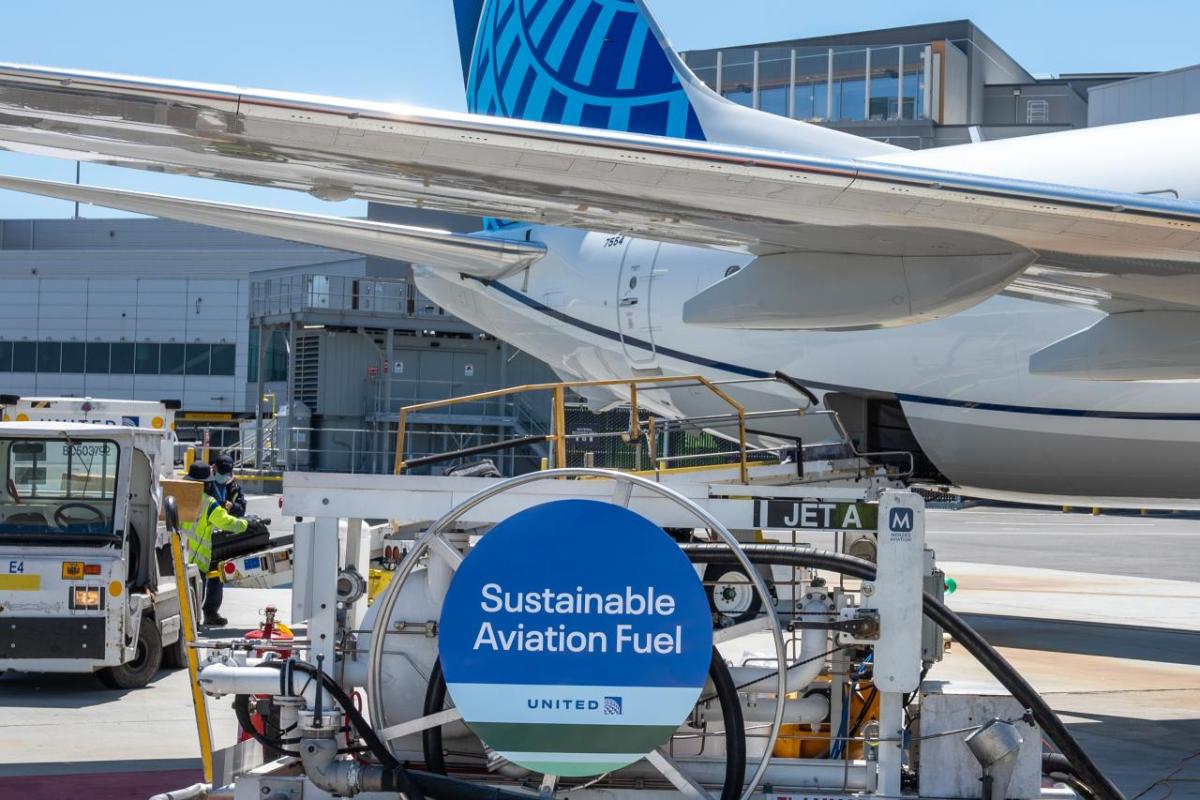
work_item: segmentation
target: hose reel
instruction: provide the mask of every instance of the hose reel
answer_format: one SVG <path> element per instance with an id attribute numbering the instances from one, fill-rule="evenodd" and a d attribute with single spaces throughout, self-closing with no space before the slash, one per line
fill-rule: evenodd
<path id="1" fill-rule="evenodd" d="M 766 585 L 733 535 L 707 511 L 672 489 L 643 478 L 612 471 L 586 468 L 568 468 L 528 474 L 502 481 L 475 494 L 442 516 L 413 544 L 378 603 L 368 653 L 366 681 L 370 715 L 374 725 L 390 743 L 403 736 L 421 734 L 422 744 L 431 768 L 446 767 L 440 753 L 441 726 L 461 719 L 454 711 L 441 708 L 445 698 L 444 682 L 438 674 L 431 675 L 426 688 L 424 714 L 417 719 L 399 720 L 390 717 L 384 694 L 384 658 L 389 640 L 404 633 L 391 624 L 404 586 L 422 557 L 452 572 L 457 569 L 463 558 L 448 539 L 455 523 L 473 508 L 505 492 L 538 481 L 571 478 L 607 479 L 617 484 L 610 502 L 627 508 L 635 489 L 648 491 L 685 509 L 698 525 L 712 531 L 734 560 L 742 565 L 767 613 L 756 622 L 756 630 L 770 632 L 778 664 L 786 664 L 787 658 L 782 629 Z M 776 670 L 774 711 L 763 752 L 749 781 L 745 781 L 745 742 L 739 698 L 722 658 L 713 657 L 709 671 L 728 731 L 738 730 L 739 736 L 726 735 L 726 773 L 722 800 L 749 800 L 768 768 L 784 712 L 787 689 L 787 669 Z M 660 749 L 647 754 L 647 760 L 677 788 L 691 781 Z M 713 633 L 717 641 L 735 634 L 718 632 Z"/>

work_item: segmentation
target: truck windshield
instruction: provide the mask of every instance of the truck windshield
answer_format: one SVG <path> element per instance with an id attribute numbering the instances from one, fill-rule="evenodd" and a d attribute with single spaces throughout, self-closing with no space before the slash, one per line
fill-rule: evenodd
<path id="1" fill-rule="evenodd" d="M 6 484 L 0 494 L 0 538 L 34 539 L 51 545 L 56 538 L 75 543 L 82 537 L 108 538 L 113 534 L 119 447 L 114 441 L 85 439 L 32 439 L 0 438 L 0 451 Z"/>

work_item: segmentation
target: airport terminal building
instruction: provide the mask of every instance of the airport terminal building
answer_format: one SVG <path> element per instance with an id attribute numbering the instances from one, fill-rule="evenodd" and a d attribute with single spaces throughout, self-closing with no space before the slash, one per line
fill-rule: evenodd
<path id="1" fill-rule="evenodd" d="M 971 21 L 954 21 L 681 53 L 691 70 L 711 88 L 735 103 L 915 149 L 1036 134 L 1082 127 L 1200 112 L 1200 65 L 1156 74 L 1143 72 L 1064 74 L 1054 77 L 1034 76 Z"/>
<path id="2" fill-rule="evenodd" d="M 546 367 L 447 314 L 416 291 L 409 264 L 157 219 L 0 220 L 0 385 L 7 394 L 180 399 L 185 425 L 230 425 L 275 411 L 301 415 L 314 440 L 312 457 L 289 466 L 379 472 L 390 470 L 389 448 L 398 408 L 411 402 L 554 378 Z M 1032 75 L 975 25 L 966 20 L 687 52 L 682 55 L 699 78 L 733 102 L 911 148 L 924 148 L 1200 112 L 1200 66 L 1160 73 L 1078 74 L 1047 78 Z M 521 436 L 546 426 L 537 409 L 480 414 L 466 421 L 465 431 Z M 463 230 L 477 229 L 480 220 L 437 216 L 372 204 L 370 217 Z"/>

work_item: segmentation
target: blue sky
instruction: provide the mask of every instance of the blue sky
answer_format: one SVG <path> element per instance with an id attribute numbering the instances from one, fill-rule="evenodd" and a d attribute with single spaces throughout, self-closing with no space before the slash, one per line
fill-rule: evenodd
<path id="1" fill-rule="evenodd" d="M 97 3 L 9 3 L 0 35 L 0 60 L 381 100 L 396 100 L 452 110 L 463 109 L 461 77 L 450 0 L 357 0 L 333 5 L 325 0 L 292 0 L 288 3 L 217 0 L 202 4 L 131 0 Z M 1143 0 L 1137 4 L 1115 0 L 961 0 L 912 0 L 848 3 L 777 0 L 648 0 L 648 4 L 678 49 L 694 49 L 965 18 L 973 21 L 1033 73 L 1166 70 L 1199 62 L 1200 3 L 1190 0 Z M 324 213 L 363 214 L 360 202 L 326 203 L 300 194 L 93 166 L 83 167 L 83 182 Z M 0 173 L 68 181 L 74 179 L 74 163 L 0 153 Z M 0 191 L 0 218 L 60 217 L 72 214 L 72 204 Z M 115 212 L 84 206 L 83 216 L 113 216 Z"/>

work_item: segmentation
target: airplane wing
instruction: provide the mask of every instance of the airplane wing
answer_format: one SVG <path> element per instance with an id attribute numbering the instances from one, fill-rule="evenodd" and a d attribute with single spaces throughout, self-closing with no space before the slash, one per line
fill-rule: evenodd
<path id="1" fill-rule="evenodd" d="M 1200 309 L 1200 204 L 1168 198 L 1059 186 L 870 161 L 810 157 L 760 149 L 428 110 L 408 106 L 0 64 L 0 147 L 64 158 L 301 190 L 326 199 L 350 197 L 744 250 L 759 255 L 760 269 L 746 269 L 691 310 L 696 322 L 761 327 L 811 327 L 795 320 L 812 281 L 795 280 L 806 275 L 840 280 L 848 293 L 900 291 L 901 324 L 956 311 L 1004 288 L 1051 301 L 1092 305 L 1107 311 Z M 332 224 L 290 214 L 295 224 L 261 211 L 278 225 L 273 235 L 302 240 L 301 228 L 332 230 Z M 961 292 L 962 298 L 929 311 L 912 299 L 916 293 Z M 740 303 L 751 317 L 722 321 L 721 301 Z M 231 214 L 209 222 L 231 227 Z M 864 316 L 862 325 L 889 323 Z M 847 271 L 850 258 L 865 271 Z M 162 203 L 153 213 L 173 216 Z"/>
<path id="2" fill-rule="evenodd" d="M 496 279 L 529 266 L 545 254 L 545 246 L 537 243 L 480 237 L 446 231 L 368 220 L 284 211 L 39 180 L 0 176 L 0 189 L 7 189 L 167 218 L 403 261 L 414 261 L 486 279 Z"/>

